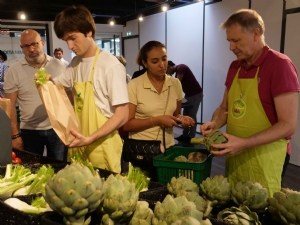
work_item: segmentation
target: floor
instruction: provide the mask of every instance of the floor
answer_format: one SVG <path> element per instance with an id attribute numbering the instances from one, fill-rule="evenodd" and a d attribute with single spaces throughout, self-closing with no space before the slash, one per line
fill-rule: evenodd
<path id="1" fill-rule="evenodd" d="M 283 178 L 282 185 L 282 187 L 287 188 L 294 189 L 292 190 L 300 191 L 300 167 L 292 164 L 288 164 L 287 170 Z M 211 176 L 218 175 L 224 175 L 225 161 L 224 157 L 214 157 L 212 162 L 211 175 Z M 174 133 L 175 137 L 177 137 L 181 135 L 181 128 L 174 128 Z M 196 136 L 200 136 L 199 134 Z"/>

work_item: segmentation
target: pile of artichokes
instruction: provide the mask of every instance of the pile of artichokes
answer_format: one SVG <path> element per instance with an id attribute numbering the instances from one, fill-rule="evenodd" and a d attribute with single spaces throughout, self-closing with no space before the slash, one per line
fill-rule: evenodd
<path id="1" fill-rule="evenodd" d="M 274 220 L 279 221 L 284 224 L 292 225 L 296 225 L 300 224 L 300 193 L 287 189 L 275 193 L 272 198 L 268 198 L 267 190 L 258 183 L 248 181 L 246 182 L 238 182 L 234 185 L 230 185 L 226 177 L 220 175 L 218 176 L 209 177 L 198 184 L 183 176 L 178 178 L 173 177 L 167 185 L 169 193 L 162 201 L 158 201 L 153 210 L 149 208 L 149 204 L 144 201 L 138 201 L 139 193 L 134 182 L 129 181 L 127 177 L 119 175 L 111 175 L 105 180 L 95 171 L 88 166 L 78 162 L 72 162 L 47 181 L 44 197 L 46 201 L 53 210 L 61 214 L 66 225 L 87 225 L 91 222 L 90 215 L 91 212 L 96 211 L 101 216 L 102 214 L 101 225 L 127 224 L 132 225 L 178 225 L 182 224 L 193 225 L 198 225 L 211 224 L 208 218 L 216 218 L 230 224 L 235 225 L 261 225 L 257 213 L 268 209 Z M 215 206 L 222 207 L 222 210 L 218 213 L 213 214 L 212 210 Z M 228 207 L 229 203 L 233 206 Z"/>

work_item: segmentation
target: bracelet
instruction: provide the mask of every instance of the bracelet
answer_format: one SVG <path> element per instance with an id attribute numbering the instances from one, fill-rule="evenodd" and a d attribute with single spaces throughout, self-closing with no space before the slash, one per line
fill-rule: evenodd
<path id="1" fill-rule="evenodd" d="M 20 133 L 18 133 L 16 134 L 11 136 L 12 140 L 17 139 L 17 138 L 21 137 Z"/>

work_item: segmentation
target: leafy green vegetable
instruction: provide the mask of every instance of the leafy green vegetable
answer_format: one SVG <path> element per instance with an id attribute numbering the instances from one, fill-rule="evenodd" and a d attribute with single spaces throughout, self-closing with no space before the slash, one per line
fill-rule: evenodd
<path id="1" fill-rule="evenodd" d="M 71 156 L 70 159 L 71 157 L 71 162 L 76 162 L 80 163 L 90 169 L 91 172 L 95 175 L 97 172 L 90 161 L 89 160 L 89 159 L 84 156 L 82 152 L 78 151 L 73 151 Z"/>
<path id="2" fill-rule="evenodd" d="M 50 76 L 46 71 L 46 70 L 43 66 L 42 68 L 38 69 L 35 75 L 35 80 L 36 84 L 40 84 L 41 85 L 47 83 L 48 79 L 49 81 Z"/>
<path id="3" fill-rule="evenodd" d="M 127 177 L 129 181 L 135 183 L 136 188 L 139 192 L 144 191 L 148 189 L 149 182 L 150 180 L 139 167 L 133 167 L 131 163 L 129 163 L 129 170 L 127 176 Z"/>
<path id="4" fill-rule="evenodd" d="M 35 214 L 39 214 L 47 211 L 51 211 L 52 210 L 48 207 L 39 207 L 30 205 L 27 203 L 17 198 L 8 198 L 3 202 L 10 206 L 16 209 L 26 213 Z"/>
<path id="5" fill-rule="evenodd" d="M 47 182 L 54 174 L 54 169 L 49 165 L 44 165 L 40 167 L 36 174 L 37 174 L 36 178 L 33 181 L 29 186 L 27 194 L 45 193 L 45 186 Z"/>
<path id="6" fill-rule="evenodd" d="M 7 163 L 5 176 L 0 181 L 0 196 L 3 197 L 10 197 L 17 190 L 24 187 L 25 186 L 34 180 L 37 175 L 31 173 L 30 169 L 18 164 L 16 165 L 8 164 Z"/>
<path id="7" fill-rule="evenodd" d="M 49 207 L 49 206 L 45 200 L 43 196 L 39 196 L 32 200 L 31 205 L 32 206 L 40 208 L 45 208 Z"/>

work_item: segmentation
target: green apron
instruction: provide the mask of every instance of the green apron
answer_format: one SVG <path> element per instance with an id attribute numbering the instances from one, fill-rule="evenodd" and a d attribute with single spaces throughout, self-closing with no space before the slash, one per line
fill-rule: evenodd
<path id="1" fill-rule="evenodd" d="M 281 175 L 287 148 L 287 140 L 281 139 L 277 141 L 248 149 L 236 155 L 227 157 L 226 162 L 226 174 L 231 184 L 234 184 L 238 181 L 249 181 L 258 182 L 268 189 L 269 195 L 272 196 L 274 192 L 281 190 Z M 228 93 L 228 107 L 227 130 L 228 133 L 242 138 L 248 137 L 260 132 L 271 127 L 271 124 L 267 117 L 259 97 L 258 88 L 259 78 L 258 80 L 259 67 L 254 78 L 246 79 L 239 79 L 239 70 L 236 74 L 231 87 Z"/>
<path id="2" fill-rule="evenodd" d="M 95 65 L 99 55 L 100 51 L 98 48 L 95 56 L 89 81 L 83 82 L 74 82 L 74 89 L 75 93 L 74 100 L 75 114 L 77 115 L 80 125 L 81 133 L 85 136 L 89 136 L 105 124 L 108 119 L 101 112 L 98 108 L 95 103 L 94 88 L 93 84 L 94 76 Z M 97 140 L 90 145 L 78 148 L 69 148 L 69 156 L 72 156 L 74 152 L 72 151 L 80 151 L 84 157 L 85 157 L 96 167 L 118 173 L 122 172 L 121 171 L 121 165 L 122 141 L 117 131 L 115 131 L 110 134 Z"/>

